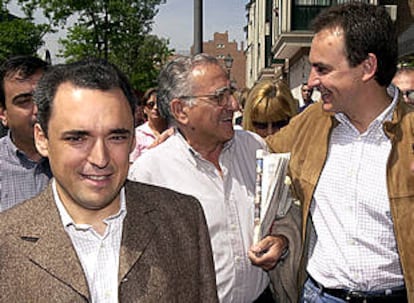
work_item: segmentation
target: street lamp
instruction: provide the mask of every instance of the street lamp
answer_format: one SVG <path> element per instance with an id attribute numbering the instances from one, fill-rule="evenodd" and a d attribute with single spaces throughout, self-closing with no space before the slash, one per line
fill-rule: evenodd
<path id="1" fill-rule="evenodd" d="M 230 54 L 229 54 L 223 59 L 224 61 L 224 63 L 228 73 L 228 77 L 230 78 L 230 73 L 233 63 L 234 60 Z"/>

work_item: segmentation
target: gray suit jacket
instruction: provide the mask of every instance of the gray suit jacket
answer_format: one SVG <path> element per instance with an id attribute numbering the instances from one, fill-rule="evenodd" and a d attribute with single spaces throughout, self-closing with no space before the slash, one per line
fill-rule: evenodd
<path id="1" fill-rule="evenodd" d="M 126 192 L 127 215 L 124 221 L 120 255 L 119 278 L 119 302 L 217 302 L 215 275 L 208 231 L 202 209 L 196 199 L 163 188 L 126 181 Z M 65 233 L 50 186 L 38 196 L 0 214 L 0 302 L 90 302 L 86 278 L 69 236 Z"/>

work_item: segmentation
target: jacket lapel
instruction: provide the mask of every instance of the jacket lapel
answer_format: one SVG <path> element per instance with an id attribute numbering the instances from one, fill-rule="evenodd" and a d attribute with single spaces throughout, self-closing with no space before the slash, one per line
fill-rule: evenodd
<path id="1" fill-rule="evenodd" d="M 137 183 L 127 181 L 126 186 L 126 194 L 127 214 L 124 221 L 122 240 L 121 244 L 119 272 L 119 281 L 122 281 L 125 276 L 139 259 L 152 239 L 153 232 L 156 228 L 149 215 L 149 214 L 156 209 L 146 197 L 146 189 Z"/>
<path id="2" fill-rule="evenodd" d="M 54 201 L 50 184 L 46 191 L 33 204 L 33 212 L 37 213 L 31 218 L 35 218 L 33 224 L 29 224 L 27 229 L 22 231 L 20 239 L 23 243 L 28 258 L 55 278 L 68 285 L 86 298 L 90 298 L 86 279 L 78 257 L 70 239 L 63 227 L 60 216 Z M 32 226 L 36 228 L 29 228 Z"/>

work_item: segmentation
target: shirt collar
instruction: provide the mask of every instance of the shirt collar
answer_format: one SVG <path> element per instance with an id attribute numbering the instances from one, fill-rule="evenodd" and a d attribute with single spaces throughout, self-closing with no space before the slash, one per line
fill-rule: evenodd
<path id="1" fill-rule="evenodd" d="M 200 153 L 196 151 L 193 147 L 189 145 L 184 136 L 177 127 L 174 130 L 174 136 L 176 136 L 179 141 L 183 144 L 190 153 L 191 155 L 200 159 L 203 159 Z M 232 144 L 233 145 L 235 134 L 234 135 L 229 141 L 228 141 L 224 143 L 221 153 L 222 154 L 231 148 Z"/>
<path id="2" fill-rule="evenodd" d="M 382 126 L 385 121 L 391 121 L 392 119 L 392 114 L 394 111 L 398 102 L 398 90 L 395 86 L 391 84 L 387 89 L 387 92 L 389 96 L 393 98 L 392 101 L 388 107 L 374 119 L 368 127 L 366 133 L 372 130 L 372 129 L 379 128 Z M 346 115 L 342 113 L 335 113 L 335 117 L 339 122 L 350 126 L 354 128 L 350 121 Z"/>
<path id="3" fill-rule="evenodd" d="M 42 157 L 40 161 L 35 161 L 31 159 L 26 156 L 25 152 L 21 151 L 14 143 L 12 140 L 11 135 L 11 130 L 9 129 L 6 136 L 5 137 L 5 141 L 7 145 L 7 147 L 12 153 L 17 158 L 34 163 L 41 163 L 47 161 L 47 158 Z"/>

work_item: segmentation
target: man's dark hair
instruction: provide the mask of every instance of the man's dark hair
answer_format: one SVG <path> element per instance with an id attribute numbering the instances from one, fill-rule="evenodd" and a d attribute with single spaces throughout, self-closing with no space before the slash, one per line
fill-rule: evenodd
<path id="1" fill-rule="evenodd" d="M 1 79 L 0 86 L 0 106 L 4 108 L 6 107 L 5 95 L 4 86 L 4 79 L 18 72 L 23 78 L 27 78 L 33 75 L 39 71 L 44 71 L 47 69 L 48 63 L 36 57 L 32 56 L 22 56 L 15 56 L 8 59 L 0 66 L 0 75 Z"/>
<path id="2" fill-rule="evenodd" d="M 394 23 L 384 7 L 361 3 L 347 3 L 342 5 L 333 6 L 321 12 L 312 22 L 312 29 L 317 33 L 325 29 L 338 27 L 342 28 L 344 32 L 345 52 L 348 62 L 351 67 L 355 67 L 367 58 L 369 53 L 373 53 L 376 57 L 378 66 L 375 77 L 376 81 L 382 86 L 388 86 L 391 82 L 396 70 L 398 55 L 398 51 L 397 36 Z"/>
<path id="3" fill-rule="evenodd" d="M 64 83 L 70 83 L 76 87 L 89 89 L 93 89 L 105 91 L 116 88 L 120 88 L 126 97 L 130 106 L 132 115 L 134 114 L 136 103 L 136 96 L 126 76 L 114 65 L 103 59 L 88 59 L 72 63 L 56 65 L 48 70 L 39 81 L 34 94 L 34 100 L 38 107 L 38 111 L 37 118 L 40 125 L 47 136 L 48 132 L 48 124 L 53 108 L 53 103 L 58 87 Z"/>

